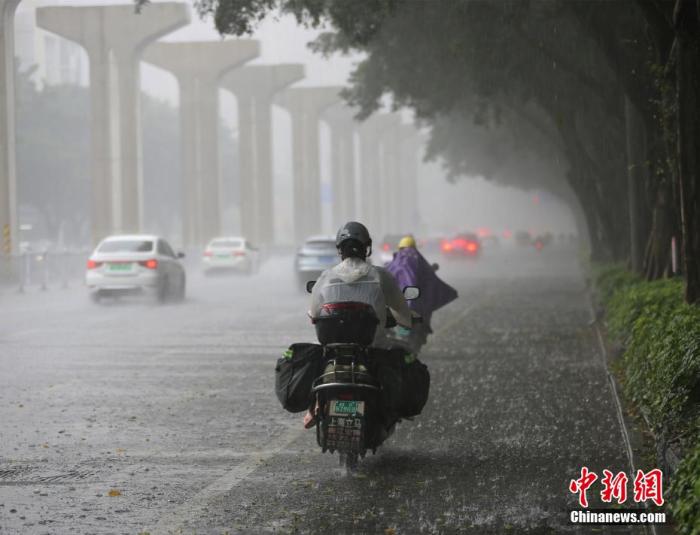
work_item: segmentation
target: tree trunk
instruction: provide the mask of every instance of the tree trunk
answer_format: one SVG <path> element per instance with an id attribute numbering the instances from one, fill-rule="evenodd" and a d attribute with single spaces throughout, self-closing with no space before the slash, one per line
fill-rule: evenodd
<path id="1" fill-rule="evenodd" d="M 647 280 L 655 280 L 668 274 L 670 270 L 670 252 L 672 233 L 671 208 L 672 204 L 671 199 L 670 184 L 663 180 L 657 189 L 655 203 L 652 212 L 652 225 L 648 238 L 644 258 L 644 275 Z"/>
<path id="2" fill-rule="evenodd" d="M 627 188 L 630 236 L 630 268 L 637 273 L 641 273 L 643 264 L 643 254 L 641 246 L 640 221 L 641 204 L 640 199 L 642 189 L 644 161 L 644 125 L 639 113 L 628 97 L 625 97 L 625 120 L 627 164 Z"/>
<path id="3" fill-rule="evenodd" d="M 592 185 L 589 183 L 587 178 L 581 176 L 580 171 L 573 167 L 567 174 L 567 178 L 570 185 L 579 202 L 579 204 L 585 216 L 585 221 L 588 231 L 590 246 L 590 260 L 594 262 L 610 262 L 613 258 L 612 251 L 599 215 L 598 210 L 599 206 Z"/>
<path id="4" fill-rule="evenodd" d="M 700 0 L 677 0 L 674 17 L 677 32 L 676 51 L 676 73 L 678 108 L 678 139 L 677 150 L 679 169 L 679 189 L 683 238 L 683 256 L 686 281 L 686 302 L 700 304 Z"/>

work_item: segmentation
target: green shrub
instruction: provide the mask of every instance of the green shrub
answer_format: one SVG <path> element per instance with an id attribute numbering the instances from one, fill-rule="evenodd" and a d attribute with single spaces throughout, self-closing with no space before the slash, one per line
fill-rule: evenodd
<path id="1" fill-rule="evenodd" d="M 606 307 L 606 318 L 610 334 L 626 347 L 621 363 L 624 376 L 624 391 L 644 411 L 655 431 L 665 431 L 667 439 L 681 443 L 685 456 L 672 480 L 669 503 L 681 533 L 688 535 L 700 535 L 700 308 L 684 303 L 682 280 L 664 280 L 645 282 L 617 266 L 597 269 L 596 282 L 599 298 Z"/>
<path id="2" fill-rule="evenodd" d="M 602 304 L 607 306 L 609 301 L 615 292 L 642 282 L 641 278 L 635 274 L 629 271 L 619 264 L 606 264 L 602 265 L 595 265 L 593 268 L 593 275 L 598 297 Z"/>
<path id="3" fill-rule="evenodd" d="M 686 535 L 700 535 L 700 442 L 694 450 L 687 455 L 680 464 L 669 489 L 671 508 L 672 513 L 681 534 Z"/>
<path id="4" fill-rule="evenodd" d="M 659 428 L 663 425 L 671 428 L 684 427 L 680 419 L 689 416 L 693 411 L 692 405 L 699 401 L 692 396 L 700 387 L 700 309 L 683 304 L 674 307 L 662 300 L 657 306 L 647 305 L 634 321 L 629 345 L 623 357 L 626 378 L 625 387 L 628 394 L 646 410 L 653 426 Z"/>
<path id="5" fill-rule="evenodd" d="M 607 305 L 607 321 L 611 335 L 623 342 L 627 342 L 637 319 L 641 317 L 646 317 L 656 320 L 658 325 L 662 326 L 668 322 L 680 308 L 687 307 L 684 303 L 682 281 L 678 280 L 665 279 L 651 282 L 644 282 L 628 283 L 612 294 Z M 643 332 L 639 332 L 644 337 Z"/>

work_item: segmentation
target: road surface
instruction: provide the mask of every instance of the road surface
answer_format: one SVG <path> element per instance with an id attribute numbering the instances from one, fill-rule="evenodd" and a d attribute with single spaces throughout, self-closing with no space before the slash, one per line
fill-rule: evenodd
<path id="1" fill-rule="evenodd" d="M 339 470 L 337 456 L 319 453 L 313 432 L 302 431 L 301 416 L 283 412 L 273 392 L 273 364 L 290 342 L 315 340 L 305 313 L 308 298 L 295 288 L 291 258 L 273 258 L 253 277 L 204 278 L 191 268 L 186 303 L 162 307 L 132 299 L 92 305 L 80 285 L 20 295 L 5 290 L 0 300 L 0 533 L 184 533 L 523 533 L 594 532 L 569 525 L 567 512 L 577 504 L 567 486 L 584 465 L 593 470 L 629 470 L 624 444 L 591 317 L 586 289 L 574 252 L 552 249 L 539 252 L 528 249 L 487 251 L 479 261 L 444 262 L 439 275 L 459 289 L 460 298 L 433 317 L 436 333 L 422 355 L 432 374 L 431 397 L 421 417 L 403 424 L 375 456 L 367 456 L 354 477 Z M 614 532 L 637 533 L 628 527 Z"/>

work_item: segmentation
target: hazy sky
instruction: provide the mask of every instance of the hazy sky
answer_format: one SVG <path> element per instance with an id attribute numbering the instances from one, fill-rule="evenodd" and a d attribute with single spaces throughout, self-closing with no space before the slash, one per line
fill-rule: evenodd
<path id="1" fill-rule="evenodd" d="M 448 184 L 439 165 L 422 166 L 419 185 L 422 226 L 446 233 L 472 229 L 481 226 L 495 229 L 519 228 L 536 230 L 570 231 L 575 228 L 569 208 L 550 196 L 543 195 L 540 202 L 533 202 L 533 193 L 499 187 L 480 179 L 463 180 L 456 184 Z M 265 20 L 251 37 L 261 41 L 261 55 L 250 64 L 301 63 L 305 65 L 306 77 L 295 86 L 344 85 L 359 56 L 323 58 L 309 51 L 307 44 L 317 36 L 320 31 L 303 28 L 290 16 L 272 16 Z M 276 230 L 283 242 L 291 239 L 291 207 L 289 202 L 292 192 L 290 127 L 288 114 L 275 106 L 273 113 Z M 175 107 L 178 103 L 178 90 L 175 78 L 166 72 L 142 62 L 142 89 L 151 95 L 168 101 Z M 192 8 L 190 25 L 164 37 L 165 41 L 202 40 L 221 40 L 210 19 L 202 20 Z M 112 4 L 117 2 L 94 0 L 26 0 L 19 5 L 19 12 L 31 10 L 38 5 L 81 5 Z M 228 92 L 220 91 L 221 117 L 235 133 L 237 129 L 237 115 L 235 98 Z M 327 127 L 321 124 L 321 169 L 324 188 L 329 188 L 330 159 Z M 331 215 L 327 203 L 323 209 L 325 231 L 332 232 Z M 236 212 L 225 215 L 228 231 L 235 231 L 237 216 Z M 20 38 L 17 46 L 25 46 Z"/>

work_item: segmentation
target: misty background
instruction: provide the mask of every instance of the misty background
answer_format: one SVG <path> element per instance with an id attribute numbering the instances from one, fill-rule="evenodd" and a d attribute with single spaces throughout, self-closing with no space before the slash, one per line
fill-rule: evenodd
<path id="1" fill-rule="evenodd" d="M 89 109 L 89 65 L 86 53 L 80 46 L 36 27 L 35 8 L 53 5 L 91 5 L 115 2 L 25 0 L 17 9 L 15 41 L 18 73 L 17 132 L 19 202 L 22 243 L 44 241 L 64 247 L 85 248 L 90 246 Z M 465 175 L 448 180 L 441 161 L 422 162 L 418 174 L 418 219 L 408 231 L 428 235 L 450 234 L 480 228 L 495 232 L 529 230 L 532 234 L 577 232 L 575 219 L 569 206 L 555 195 L 539 190 L 524 191 L 499 185 L 496 181 Z M 182 178 L 179 127 L 179 89 L 174 75 L 141 61 L 144 199 L 144 230 L 168 236 L 176 245 L 181 243 Z M 249 64 L 304 63 L 307 76 L 294 87 L 345 85 L 358 57 L 336 55 L 327 59 L 313 53 L 307 46 L 321 31 L 303 28 L 289 15 L 267 18 L 251 37 L 261 41 L 261 55 Z M 287 111 L 273 105 L 273 145 L 275 237 L 277 245 L 293 245 L 291 125 Z M 240 233 L 237 150 L 237 99 L 228 91 L 220 90 L 220 160 L 225 210 L 222 215 L 223 234 Z M 330 208 L 332 199 L 329 127 L 320 123 L 322 224 L 324 233 L 333 233 L 342 222 L 335 219 Z M 211 20 L 203 20 L 194 11 L 191 24 L 164 37 L 165 41 L 220 40 Z M 518 160 L 511 157 L 502 171 L 512 175 L 520 172 Z M 410 113 L 403 111 L 404 122 L 412 121 Z"/>

